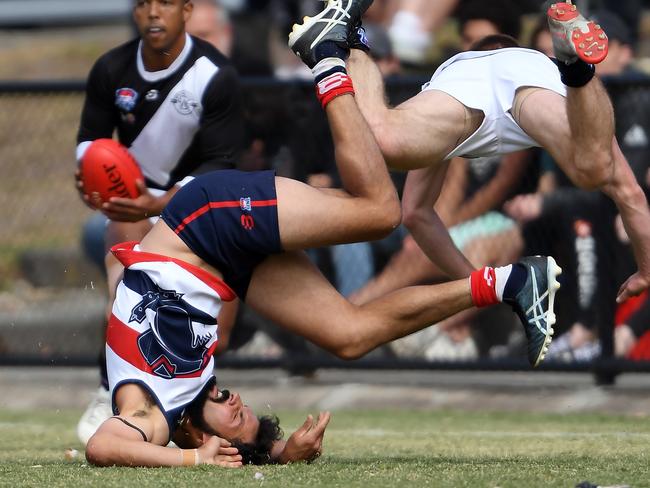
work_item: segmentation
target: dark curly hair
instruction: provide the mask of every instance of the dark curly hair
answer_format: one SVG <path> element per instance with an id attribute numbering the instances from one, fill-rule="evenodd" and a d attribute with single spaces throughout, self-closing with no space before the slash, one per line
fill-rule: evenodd
<path id="1" fill-rule="evenodd" d="M 281 440 L 284 434 L 279 424 L 279 418 L 276 416 L 258 416 L 259 426 L 255 441 L 251 443 L 244 443 L 236 439 L 228 439 L 238 450 L 242 458 L 243 464 L 261 465 L 273 462 L 271 458 L 271 452 L 274 442 Z M 207 423 L 203 415 L 203 409 L 206 401 L 208 401 L 208 395 L 212 387 L 216 382 L 216 378 L 207 383 L 202 391 L 186 409 L 185 413 L 195 427 L 206 433 L 224 438 Z"/>
<path id="2" fill-rule="evenodd" d="M 231 443 L 237 448 L 242 458 L 243 464 L 261 465 L 273 462 L 271 458 L 271 450 L 275 441 L 280 441 L 283 437 L 283 432 L 279 425 L 279 418 L 276 416 L 262 416 L 257 418 L 259 419 L 259 428 L 254 443 L 245 443 L 235 440 Z"/>

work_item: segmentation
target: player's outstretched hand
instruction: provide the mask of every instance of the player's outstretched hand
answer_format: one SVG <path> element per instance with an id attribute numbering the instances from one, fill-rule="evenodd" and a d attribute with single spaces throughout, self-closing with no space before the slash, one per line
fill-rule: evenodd
<path id="1" fill-rule="evenodd" d="M 159 215 L 166 204 L 167 200 L 164 196 L 160 197 L 154 196 L 148 189 L 142 180 L 137 180 L 136 185 L 140 193 L 138 197 L 133 199 L 127 198 L 111 197 L 109 201 L 102 204 L 100 208 L 103 213 L 110 219 L 114 221 L 125 222 L 136 222 Z"/>
<path id="2" fill-rule="evenodd" d="M 650 287 L 650 277 L 639 272 L 637 272 L 627 279 L 620 288 L 617 295 L 616 303 L 622 303 L 632 296 L 638 295 L 645 290 Z"/>
<path id="3" fill-rule="evenodd" d="M 213 436 L 198 449 L 199 457 L 199 463 L 204 464 L 217 465 L 222 467 L 235 468 L 242 466 L 242 456 L 238 452 L 237 448 L 232 447 L 231 443 L 216 436 Z"/>
<path id="4" fill-rule="evenodd" d="M 285 463 L 288 462 L 302 461 L 313 462 L 322 454 L 322 444 L 325 430 L 330 420 L 331 414 L 328 412 L 321 412 L 315 421 L 310 413 L 302 426 L 295 431 L 289 438 L 280 457 L 280 461 Z"/>

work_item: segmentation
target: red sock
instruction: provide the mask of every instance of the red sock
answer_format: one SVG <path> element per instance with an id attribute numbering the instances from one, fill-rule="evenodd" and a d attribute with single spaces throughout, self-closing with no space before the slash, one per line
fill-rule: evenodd
<path id="1" fill-rule="evenodd" d="M 496 287 L 496 274 L 494 268 L 490 267 L 485 267 L 471 273 L 470 277 L 471 293 L 473 302 L 476 307 L 484 307 L 496 304 L 500 302 L 497 296 Z"/>

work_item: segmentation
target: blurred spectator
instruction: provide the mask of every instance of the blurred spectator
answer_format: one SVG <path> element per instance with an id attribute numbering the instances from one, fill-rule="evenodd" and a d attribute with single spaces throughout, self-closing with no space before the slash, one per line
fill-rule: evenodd
<path id="1" fill-rule="evenodd" d="M 314 186 L 327 188 L 339 186 L 339 181 L 328 126 L 321 108 L 316 103 L 311 103 L 296 121 L 295 129 L 291 131 L 291 152 L 296 164 L 296 172 L 294 176 Z M 375 257 L 372 243 L 361 242 L 335 246 L 310 253 L 312 257 L 330 279 L 341 294 L 347 296 L 362 287 L 375 273 Z M 398 75 L 400 71 L 400 63 L 394 55 L 390 40 L 384 28 L 377 24 L 369 22 L 365 26 L 373 57 L 376 61 L 383 76 L 388 77 Z M 389 246 L 393 239 L 397 239 L 399 245 L 400 237 L 396 235 L 382 243 Z"/>
<path id="2" fill-rule="evenodd" d="M 618 18 L 625 26 L 629 42 L 632 46 L 636 46 L 639 34 L 639 26 L 643 8 L 648 8 L 648 2 L 643 0 L 589 0 L 588 4 L 589 8 L 589 15 L 594 16 L 596 12 L 605 10 L 611 12 L 615 12 Z"/>
<path id="3" fill-rule="evenodd" d="M 606 33 L 609 39 L 609 52 L 606 58 L 596 66 L 596 71 L 599 76 L 604 77 L 611 76 L 620 77 L 645 76 L 633 67 L 634 55 L 634 47 L 631 34 L 628 27 L 620 17 L 612 12 L 605 10 L 599 10 L 592 13 L 591 18 L 602 26 Z"/>
<path id="4" fill-rule="evenodd" d="M 234 31 L 234 39 L 231 56 L 232 62 L 242 76 L 271 76 L 273 71 L 269 46 L 269 41 L 272 25 L 270 21 L 270 0 L 226 0 L 223 4 L 229 7 Z"/>
<path id="5" fill-rule="evenodd" d="M 192 0 L 194 5 L 193 13 L 186 25 L 187 32 L 210 43 L 218 49 L 224 56 L 230 57 L 232 52 L 233 34 L 233 30 L 228 13 L 220 3 L 222 0 Z"/>
<path id="6" fill-rule="evenodd" d="M 469 50 L 471 46 L 481 39 L 490 35 L 499 34 L 505 34 L 518 40 L 521 30 L 521 11 L 517 3 L 513 0 L 492 0 L 488 2 L 481 0 L 471 0 L 462 4 L 459 9 L 458 19 L 459 25 L 459 32 L 461 39 L 461 47 L 463 51 Z"/>
<path id="7" fill-rule="evenodd" d="M 537 50 L 552 58 L 554 57 L 553 47 L 551 34 L 549 29 L 547 17 L 543 15 L 540 15 L 531 33 L 529 44 L 532 48 Z"/>
<path id="8" fill-rule="evenodd" d="M 393 8 L 395 12 L 390 25 L 389 32 L 395 51 L 399 59 L 409 64 L 421 64 L 425 61 L 433 42 L 433 32 L 442 25 L 457 4 L 459 0 L 395 0 L 397 6 Z"/>
<path id="9" fill-rule="evenodd" d="M 371 46 L 371 50 L 370 54 L 375 61 L 380 71 L 385 78 L 401 74 L 401 66 L 400 61 L 394 51 L 392 42 L 386 30 L 380 24 L 373 22 L 364 22 L 364 26 L 368 40 Z"/>

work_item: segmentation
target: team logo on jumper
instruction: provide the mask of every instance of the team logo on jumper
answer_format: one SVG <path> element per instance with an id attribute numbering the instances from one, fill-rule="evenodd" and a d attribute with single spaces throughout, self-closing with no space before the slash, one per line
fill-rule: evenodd
<path id="1" fill-rule="evenodd" d="M 159 91 L 154 89 L 153 89 L 151 90 L 150 90 L 146 93 L 145 98 L 146 101 L 156 101 L 159 97 Z"/>
<path id="2" fill-rule="evenodd" d="M 162 304 L 167 304 L 180 301 L 183 295 L 173 290 L 165 290 L 159 287 L 152 282 L 151 285 L 152 291 L 151 289 L 142 295 L 142 300 L 132 309 L 129 322 L 135 321 L 141 324 L 146 317 L 146 310 L 151 309 L 155 310 Z"/>
<path id="3" fill-rule="evenodd" d="M 180 114 L 184 115 L 188 115 L 195 111 L 199 109 L 199 103 L 193 98 L 192 94 L 184 90 L 181 90 L 173 95 L 171 101 L 175 108 Z"/>
<path id="4" fill-rule="evenodd" d="M 156 375 L 167 378 L 194 373 L 201 370 L 208 363 L 212 350 L 208 345 L 215 344 L 216 332 L 216 318 L 194 307 L 182 299 L 183 294 L 172 290 L 166 290 L 159 287 L 145 274 L 139 271 L 127 270 L 124 277 L 125 285 L 133 291 L 139 290 L 142 299 L 131 311 L 130 320 L 142 323 L 146 317 L 150 328 L 138 336 L 137 343 L 141 354 Z"/>
<path id="5" fill-rule="evenodd" d="M 241 197 L 240 200 L 240 206 L 241 210 L 250 212 L 252 209 L 251 202 L 251 198 L 249 197 Z"/>
<path id="6" fill-rule="evenodd" d="M 116 90 L 116 96 L 115 103 L 118 108 L 125 112 L 131 112 L 135 106 L 138 98 L 138 93 L 134 90 L 130 88 L 120 88 Z"/>

